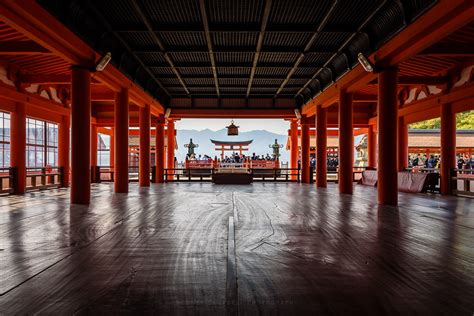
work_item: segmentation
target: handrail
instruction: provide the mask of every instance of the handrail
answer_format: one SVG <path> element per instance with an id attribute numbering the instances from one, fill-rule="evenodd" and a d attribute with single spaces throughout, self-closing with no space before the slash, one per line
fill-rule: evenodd
<path id="1" fill-rule="evenodd" d="M 245 170 L 250 173 L 255 181 L 265 181 L 300 182 L 300 168 L 283 168 L 279 169 L 259 168 L 250 168 L 248 169 L 244 168 L 240 169 L 236 168 L 222 168 L 221 171 L 241 170 Z M 219 172 L 219 168 L 201 168 L 197 169 L 175 168 L 164 168 L 164 182 L 179 181 L 211 181 L 214 173 Z"/>
<path id="2" fill-rule="evenodd" d="M 453 168 L 450 172 L 451 176 L 451 180 L 450 182 L 451 186 L 450 188 L 451 194 L 456 195 L 467 197 L 474 197 L 474 192 L 470 190 L 473 187 L 470 182 L 474 182 L 474 169 L 461 169 Z M 463 188 L 461 190 L 458 186 L 459 180 L 463 184 Z"/>
<path id="3" fill-rule="evenodd" d="M 34 190 L 41 190 L 51 188 L 57 188 L 62 186 L 63 171 L 63 167 L 53 166 L 49 166 L 45 167 L 26 167 L 26 176 L 27 184 L 26 189 L 27 191 Z M 38 184 L 38 178 L 40 179 Z"/>
<path id="4" fill-rule="evenodd" d="M 16 168 L 12 167 L 7 167 L 9 168 L 0 168 L 0 190 L 0 194 L 9 194 L 13 193 L 15 180 Z M 4 180 L 7 180 L 7 187 L 4 187 Z"/>

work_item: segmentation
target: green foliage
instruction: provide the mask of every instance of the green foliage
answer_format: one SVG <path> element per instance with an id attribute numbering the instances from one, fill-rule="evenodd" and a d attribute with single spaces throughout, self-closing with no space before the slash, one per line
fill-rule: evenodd
<path id="1" fill-rule="evenodd" d="M 458 113 L 456 117 L 457 125 L 458 130 L 464 129 L 465 130 L 470 130 L 474 129 L 474 111 L 467 112 Z M 411 124 L 409 126 L 410 129 L 439 129 L 441 126 L 440 118 L 437 118 Z"/>
<path id="2" fill-rule="evenodd" d="M 463 129 L 470 130 L 474 129 L 474 111 L 470 111 L 468 112 L 458 113 L 457 116 L 457 129 Z"/>

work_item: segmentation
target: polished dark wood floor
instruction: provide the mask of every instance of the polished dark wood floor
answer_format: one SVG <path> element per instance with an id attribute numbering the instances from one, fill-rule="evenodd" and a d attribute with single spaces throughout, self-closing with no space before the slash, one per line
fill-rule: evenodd
<path id="1" fill-rule="evenodd" d="M 474 200 L 434 195 L 400 194 L 399 208 L 377 206 L 374 188 L 357 186 L 353 196 L 339 195 L 335 186 L 318 190 L 311 185 L 262 183 L 245 186 L 175 183 L 140 189 L 131 184 L 130 194 L 112 194 L 112 185 L 102 184 L 93 187 L 93 199 L 90 206 L 69 206 L 68 190 L 43 191 L 19 197 L 0 197 L 0 314 L 98 314 L 102 313 L 269 314 L 421 314 L 472 315 L 474 311 Z"/>

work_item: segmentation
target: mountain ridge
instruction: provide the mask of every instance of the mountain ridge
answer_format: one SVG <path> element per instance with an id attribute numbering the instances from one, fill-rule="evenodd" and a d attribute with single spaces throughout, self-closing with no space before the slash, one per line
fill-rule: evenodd
<path id="1" fill-rule="evenodd" d="M 263 129 L 241 132 L 236 136 L 227 136 L 227 132 L 226 128 L 214 131 L 207 128 L 202 130 L 186 129 L 177 130 L 177 138 L 178 148 L 175 154 L 179 161 L 184 161 L 188 149 L 183 146 L 189 143 L 191 137 L 194 143 L 199 145 L 199 147 L 195 149 L 195 153 L 203 155 L 206 154 L 212 157 L 221 155 L 219 154 L 221 153 L 215 150 L 215 145 L 211 143 L 210 139 L 225 141 L 233 141 L 252 140 L 252 142 L 249 146 L 249 150 L 244 152 L 245 155 L 252 155 L 252 153 L 256 153 L 258 155 L 272 154 L 272 150 L 269 146 L 277 139 L 279 144 L 284 145 L 280 150 L 281 155 L 280 160 L 286 163 L 289 159 L 289 151 L 285 150 L 287 139 L 287 135 L 279 134 L 264 130 Z M 231 154 L 230 151 L 225 154 Z"/>

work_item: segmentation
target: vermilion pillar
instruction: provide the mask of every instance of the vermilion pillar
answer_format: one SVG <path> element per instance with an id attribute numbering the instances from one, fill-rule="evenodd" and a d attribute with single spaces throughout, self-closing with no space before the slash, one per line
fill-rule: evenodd
<path id="1" fill-rule="evenodd" d="M 175 128 L 173 119 L 168 121 L 167 138 L 167 167 L 168 169 L 172 169 L 175 167 L 174 162 L 175 139 Z M 172 180 L 174 176 L 173 175 L 173 171 L 169 171 L 170 175 L 168 176 L 168 180 Z"/>
<path id="2" fill-rule="evenodd" d="M 321 105 L 317 105 L 316 108 L 316 183 L 317 187 L 327 187 L 327 112 L 325 107 L 324 109 Z"/>
<path id="3" fill-rule="evenodd" d="M 165 159 L 164 140 L 165 136 L 164 129 L 164 119 L 159 117 L 156 127 L 156 139 L 155 154 L 156 176 L 156 183 L 164 183 L 164 173 Z"/>
<path id="4" fill-rule="evenodd" d="M 378 112 L 378 167 L 377 171 L 378 177 L 378 204 L 397 205 L 398 201 L 398 180 L 397 165 L 393 160 L 397 155 L 397 127 L 398 123 L 397 114 L 398 110 L 397 87 L 397 74 L 398 70 L 395 68 L 389 68 L 380 72 L 378 80 L 379 84 L 377 112 Z"/>
<path id="5" fill-rule="evenodd" d="M 451 105 L 452 104 L 442 104 L 441 111 L 441 162 L 440 166 L 441 170 L 441 194 L 450 194 L 450 176 L 451 178 L 450 169 L 452 168 L 456 168 L 456 117 Z"/>
<path id="6" fill-rule="evenodd" d="M 58 162 L 59 166 L 63 168 L 62 183 L 62 187 L 69 187 L 70 159 L 70 116 L 63 116 L 58 128 Z"/>
<path id="7" fill-rule="evenodd" d="M 90 74 L 89 70 L 79 66 L 72 67 L 71 74 L 71 143 L 72 147 L 71 176 L 71 203 L 78 204 L 88 204 L 90 201 L 90 185 L 91 181 L 90 160 L 91 107 L 90 94 Z"/>
<path id="8" fill-rule="evenodd" d="M 367 147 L 368 155 L 368 167 L 372 168 L 376 168 L 377 164 L 376 163 L 376 147 L 377 149 L 376 142 L 377 136 L 373 125 L 370 125 L 368 129 L 367 137 L 368 149 Z"/>
<path id="9" fill-rule="evenodd" d="M 296 120 L 292 120 L 290 124 L 290 168 L 293 169 L 297 169 L 298 167 L 298 124 Z M 291 178 L 292 180 L 296 180 L 296 175 L 292 175 Z M 291 170 L 290 174 L 295 174 L 296 172 Z"/>
<path id="10" fill-rule="evenodd" d="M 26 107 L 25 103 L 17 103 L 14 112 L 11 113 L 11 126 L 10 137 L 11 141 L 10 166 L 16 169 L 16 177 L 13 189 L 15 194 L 24 194 L 26 187 Z"/>
<path id="11" fill-rule="evenodd" d="M 114 186 L 115 193 L 128 193 L 128 154 L 129 147 L 128 143 L 129 121 L 129 92 L 127 88 L 122 88 L 121 91 L 117 92 L 115 96 L 115 135 L 114 139 L 115 143 L 115 160 L 114 169 L 115 173 Z"/>
<path id="12" fill-rule="evenodd" d="M 91 176 L 91 182 L 95 183 L 96 181 L 97 183 L 98 179 L 96 179 L 96 174 L 95 170 L 98 164 L 97 162 L 98 146 L 98 130 L 96 125 L 92 124 L 91 127 L 91 144 L 90 151 L 91 171 L 92 169 Z"/>
<path id="13" fill-rule="evenodd" d="M 405 123 L 403 117 L 399 117 L 398 120 L 398 171 L 402 171 L 406 168 L 408 167 L 408 127 Z"/>
<path id="14" fill-rule="evenodd" d="M 353 121 L 352 94 L 348 93 L 344 90 L 341 90 L 339 96 L 339 144 L 338 161 L 339 159 L 338 183 L 340 192 L 346 194 L 352 194 L 353 190 L 353 173 L 354 151 Z"/>
<path id="15" fill-rule="evenodd" d="M 139 186 L 150 186 L 150 135 L 151 131 L 150 129 L 151 125 L 150 106 L 146 104 L 145 106 L 139 109 L 139 130 L 140 134 L 139 167 Z"/>
<path id="16" fill-rule="evenodd" d="M 309 132 L 310 128 L 306 118 L 307 117 L 301 118 L 301 171 L 302 173 L 301 178 L 303 183 L 310 183 L 310 137 Z"/>

